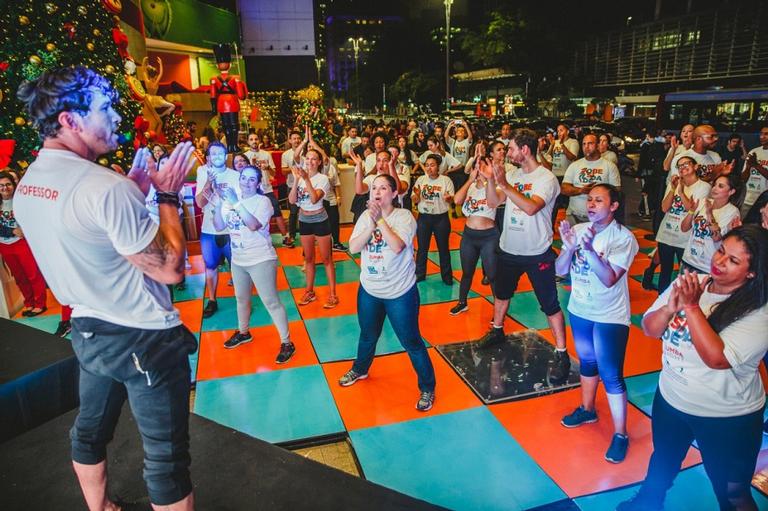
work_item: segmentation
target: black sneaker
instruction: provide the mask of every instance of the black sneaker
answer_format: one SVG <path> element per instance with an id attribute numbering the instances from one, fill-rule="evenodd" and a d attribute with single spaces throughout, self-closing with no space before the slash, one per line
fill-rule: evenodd
<path id="1" fill-rule="evenodd" d="M 554 357 L 550 374 L 550 379 L 559 381 L 567 379 L 569 375 L 571 364 L 567 351 L 561 351 L 555 350 Z"/>
<path id="2" fill-rule="evenodd" d="M 583 408 L 583 406 L 579 406 L 570 414 L 564 417 L 561 421 L 562 425 L 568 428 L 573 428 L 581 426 L 581 425 L 594 423 L 598 421 L 598 417 L 595 411 L 588 411 Z"/>
<path id="3" fill-rule="evenodd" d="M 347 251 L 347 247 L 340 243 L 337 243 L 333 245 L 332 250 L 334 251 L 341 252 L 345 252 Z"/>
<path id="4" fill-rule="evenodd" d="M 610 462 L 616 464 L 621 463 L 625 459 L 627 450 L 628 448 L 629 440 L 627 436 L 619 434 L 614 434 L 610 445 L 605 455 L 605 459 Z"/>
<path id="5" fill-rule="evenodd" d="M 496 328 L 495 326 L 491 326 L 489 330 L 478 342 L 478 347 L 482 349 L 483 348 L 487 348 L 496 345 L 502 344 L 506 342 L 506 336 L 504 333 L 503 328 Z"/>
<path id="6" fill-rule="evenodd" d="M 424 412 L 429 411 L 433 407 L 435 396 L 435 392 L 421 392 L 420 397 L 416 405 L 416 410 Z"/>
<path id="7" fill-rule="evenodd" d="M 619 503 L 615 511 L 663 511 L 664 507 L 663 502 L 665 498 L 652 498 L 643 494 L 642 490 L 639 490 L 630 500 Z"/>
<path id="8" fill-rule="evenodd" d="M 62 338 L 69 334 L 71 330 L 71 325 L 70 321 L 59 321 L 57 329 L 53 334 Z"/>
<path id="9" fill-rule="evenodd" d="M 206 305 L 203 311 L 203 318 L 208 318 L 212 316 L 218 309 L 217 302 L 214 300 L 209 300 Z"/>
<path id="10" fill-rule="evenodd" d="M 449 313 L 451 314 L 449 315 L 455 316 L 461 313 L 469 310 L 468 304 L 465 302 L 458 302 L 454 307 L 450 309 Z"/>
<path id="11" fill-rule="evenodd" d="M 282 243 L 283 247 L 288 248 L 294 248 L 295 245 L 293 240 L 289 237 L 284 237 Z"/>
<path id="12" fill-rule="evenodd" d="M 654 285 L 653 280 L 654 274 L 653 270 L 649 266 L 643 273 L 643 277 L 641 283 L 643 289 L 648 290 L 653 290 L 657 291 L 659 289 Z"/>
<path id="13" fill-rule="evenodd" d="M 250 332 L 244 334 L 237 331 L 224 343 L 224 348 L 230 349 L 234 348 L 242 344 L 250 342 L 252 339 Z"/>
<path id="14" fill-rule="evenodd" d="M 286 343 L 281 343 L 280 351 L 276 359 L 276 363 L 281 364 L 285 363 L 291 358 L 295 351 L 295 345 L 291 342 Z"/>

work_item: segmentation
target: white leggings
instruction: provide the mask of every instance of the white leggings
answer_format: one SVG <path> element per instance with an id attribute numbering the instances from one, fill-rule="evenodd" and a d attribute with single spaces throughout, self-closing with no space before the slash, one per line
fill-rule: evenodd
<path id="1" fill-rule="evenodd" d="M 285 343 L 290 342 L 290 338 L 286 310 L 279 298 L 276 283 L 277 260 L 269 260 L 250 266 L 242 266 L 232 263 L 232 276 L 237 304 L 237 313 L 240 331 L 244 332 L 248 330 L 252 304 L 251 283 L 255 285 L 257 291 L 280 335 L 281 342 Z"/>

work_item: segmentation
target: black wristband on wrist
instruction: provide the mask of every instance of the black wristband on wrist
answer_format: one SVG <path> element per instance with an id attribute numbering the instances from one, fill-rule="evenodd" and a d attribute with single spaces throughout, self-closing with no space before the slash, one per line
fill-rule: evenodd
<path id="1" fill-rule="evenodd" d="M 178 194 L 171 192 L 156 192 L 156 199 L 158 204 L 170 204 L 176 207 L 180 207 L 180 202 L 178 198 Z"/>

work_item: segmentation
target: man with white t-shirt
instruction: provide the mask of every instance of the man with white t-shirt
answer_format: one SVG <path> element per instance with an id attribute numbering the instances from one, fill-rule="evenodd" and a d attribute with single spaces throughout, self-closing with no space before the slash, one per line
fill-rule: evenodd
<path id="1" fill-rule="evenodd" d="M 572 163 L 567 169 L 562 182 L 561 194 L 569 197 L 569 203 L 566 215 L 570 225 L 574 225 L 590 221 L 587 215 L 587 196 L 594 185 L 598 183 L 608 183 L 620 190 L 621 184 L 621 178 L 617 167 L 611 162 L 602 158 L 598 148 L 597 137 L 593 134 L 586 134 L 582 141 L 582 149 L 584 157 Z"/>
<path id="2" fill-rule="evenodd" d="M 218 309 L 216 298 L 218 279 L 218 266 L 224 258 L 231 263 L 231 251 L 228 232 L 226 228 L 221 231 L 217 230 L 213 223 L 214 207 L 210 202 L 210 198 L 217 188 L 232 188 L 239 191 L 239 174 L 226 166 L 227 148 L 220 142 L 212 142 L 206 150 L 207 164 L 197 169 L 197 183 L 195 201 L 202 210 L 203 214 L 200 239 L 200 247 L 205 265 L 206 286 L 208 297 L 208 301 L 203 311 L 203 318 L 211 317 Z"/>
<path id="3" fill-rule="evenodd" d="M 569 137 L 569 128 L 563 124 L 558 124 L 556 131 L 556 137 L 540 160 L 541 165 L 550 170 L 561 184 L 566 171 L 572 162 L 578 158 L 579 148 L 579 144 L 577 140 Z M 562 194 L 558 196 L 552 210 L 552 219 L 553 225 L 556 218 L 558 209 L 567 205 L 568 199 L 567 195 Z"/>
<path id="4" fill-rule="evenodd" d="M 746 183 L 746 193 L 742 209 L 742 216 L 746 215 L 750 208 L 761 194 L 768 189 L 768 126 L 765 126 L 760 129 L 759 138 L 761 145 L 749 151 L 742 172 L 742 182 Z"/>
<path id="5" fill-rule="evenodd" d="M 95 159 L 118 148 L 116 132 L 121 119 L 113 107 L 119 97 L 107 79 L 84 67 L 69 67 L 44 71 L 36 80 L 22 83 L 17 96 L 25 104 L 29 119 L 43 137 L 43 147 L 21 181 L 14 200 L 15 214 L 48 285 L 59 301 L 72 305 L 72 346 L 79 363 L 79 412 L 70 434 L 74 469 L 89 509 L 109 510 L 120 509 L 107 495 L 106 450 L 127 397 L 144 443 L 144 477 L 153 507 L 171 510 L 192 510 L 194 505 L 191 482 L 188 427 L 190 376 L 188 354 L 196 350 L 197 340 L 182 324 L 165 285 L 180 282 L 184 269 L 185 241 L 178 213 L 178 193 L 192 165 L 192 143 L 180 143 L 164 166 L 158 170 L 147 147 L 138 150 L 128 177 L 93 163 Z M 159 224 L 151 220 L 143 201 L 151 183 L 158 192 Z"/>
<path id="6" fill-rule="evenodd" d="M 287 190 L 292 189 L 294 182 L 294 177 L 291 169 L 295 164 L 295 152 L 300 146 L 302 142 L 302 137 L 299 131 L 294 130 L 290 133 L 289 138 L 290 148 L 283 152 L 281 159 L 281 171 L 286 177 L 286 182 Z M 289 248 L 293 248 L 298 226 L 298 207 L 294 204 L 290 204 L 289 209 L 290 213 L 288 226 L 289 236 L 287 240 L 284 240 L 283 245 Z"/>
<path id="7" fill-rule="evenodd" d="M 348 130 L 348 134 L 342 142 L 341 147 L 341 154 L 345 156 L 348 155 L 349 151 L 353 149 L 357 146 L 362 143 L 362 139 L 358 135 L 358 128 L 355 126 L 351 126 Z"/>
<path id="8" fill-rule="evenodd" d="M 669 184 L 673 176 L 678 175 L 677 163 L 683 155 L 693 158 L 697 164 L 697 171 L 699 178 L 708 183 L 714 182 L 720 175 L 729 173 L 732 170 L 733 162 L 722 162 L 719 154 L 713 150 L 717 142 L 719 137 L 715 129 L 709 125 L 699 125 L 694 129 L 692 138 L 693 142 L 691 148 L 679 154 L 673 158 L 669 172 L 667 176 L 667 184 Z"/>
<path id="9" fill-rule="evenodd" d="M 493 165 L 493 176 L 497 185 L 506 194 L 506 206 L 503 229 L 500 240 L 500 250 L 497 261 L 496 284 L 494 295 L 494 324 L 481 342 L 487 346 L 506 342 L 502 324 L 510 301 L 516 290 L 520 278 L 524 272 L 531 282 L 541 309 L 546 315 L 557 345 L 550 377 L 561 382 L 569 376 L 570 360 L 566 351 L 564 316 L 559 304 L 555 279 L 555 254 L 552 249 L 553 231 L 551 212 L 560 189 L 557 179 L 549 170 L 539 164 L 536 159 L 538 140 L 536 133 L 527 129 L 518 129 L 509 145 L 508 154 L 519 168 L 508 172 L 499 165 Z M 488 194 L 487 199 L 489 208 L 496 207 L 499 203 L 496 194 Z"/>
<path id="10" fill-rule="evenodd" d="M 275 176 L 276 167 L 270 153 L 261 148 L 261 142 L 255 133 L 250 133 L 247 140 L 249 150 L 244 153 L 250 164 L 258 167 L 262 172 L 261 189 L 263 193 L 270 201 L 274 210 L 272 218 L 274 218 L 279 231 L 283 237 L 283 245 L 287 247 L 293 245 L 293 240 L 289 237 L 286 224 L 280 209 L 279 203 L 273 189 L 272 180 Z"/>

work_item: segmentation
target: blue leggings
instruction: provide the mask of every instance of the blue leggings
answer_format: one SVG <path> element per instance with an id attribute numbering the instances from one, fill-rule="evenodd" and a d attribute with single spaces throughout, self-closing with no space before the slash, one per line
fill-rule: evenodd
<path id="1" fill-rule="evenodd" d="M 623 367 L 630 326 L 625 325 L 593 322 L 570 313 L 570 321 L 576 348 L 580 361 L 580 375 L 587 377 L 601 376 L 607 394 L 620 394 L 626 392 L 626 387 L 623 375 Z"/>

